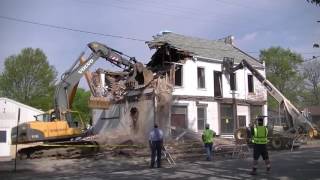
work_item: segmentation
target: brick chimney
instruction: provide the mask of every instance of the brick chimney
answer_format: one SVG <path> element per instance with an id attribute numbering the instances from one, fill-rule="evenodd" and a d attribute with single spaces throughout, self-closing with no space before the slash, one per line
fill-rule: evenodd
<path id="1" fill-rule="evenodd" d="M 230 35 L 230 36 L 225 37 L 224 40 L 225 43 L 228 44 L 234 45 L 234 36 Z"/>

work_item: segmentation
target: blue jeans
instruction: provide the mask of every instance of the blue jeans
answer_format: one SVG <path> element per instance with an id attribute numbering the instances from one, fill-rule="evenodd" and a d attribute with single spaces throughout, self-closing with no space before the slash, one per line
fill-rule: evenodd
<path id="1" fill-rule="evenodd" d="M 205 143 L 205 147 L 207 156 L 207 160 L 210 161 L 212 160 L 213 153 L 212 152 L 213 143 Z"/>

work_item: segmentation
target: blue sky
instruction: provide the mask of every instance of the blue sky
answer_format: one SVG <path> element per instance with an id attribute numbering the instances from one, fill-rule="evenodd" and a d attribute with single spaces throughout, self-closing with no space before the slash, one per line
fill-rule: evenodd
<path id="1" fill-rule="evenodd" d="M 26 1 L 20 0 L 0 0 L 0 17 L 7 17 L 40 23 L 93 32 L 109 35 L 116 35 L 143 40 L 152 40 L 152 36 L 163 30 L 168 30 L 180 34 L 214 40 L 230 35 L 234 35 L 236 46 L 257 58 L 260 50 L 275 46 L 281 46 L 302 54 L 305 59 L 320 55 L 320 50 L 312 47 L 314 42 L 320 43 L 320 23 L 315 22 L 320 19 L 320 7 L 302 0 L 221 0 L 86 0 L 30 0 Z M 98 41 L 131 56 L 135 56 L 139 61 L 148 62 L 152 54 L 145 42 L 90 34 L 58 29 L 0 18 L 0 71 L 3 70 L 3 63 L 6 57 L 19 53 L 21 49 L 26 47 L 41 48 L 46 54 L 51 65 L 55 66 L 59 74 L 68 69 L 82 51 L 86 49 L 86 44 L 92 41 Z M 112 68 L 101 60 L 97 66 L 101 66 L 105 68 Z"/>

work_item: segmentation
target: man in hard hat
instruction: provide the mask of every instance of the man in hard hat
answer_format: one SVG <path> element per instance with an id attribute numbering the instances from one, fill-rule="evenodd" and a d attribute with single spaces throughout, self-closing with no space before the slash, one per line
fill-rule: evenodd
<path id="1" fill-rule="evenodd" d="M 252 175 L 256 175 L 257 174 L 257 170 L 258 160 L 260 156 L 260 154 L 265 162 L 267 172 L 270 172 L 271 168 L 267 148 L 268 139 L 267 138 L 268 134 L 268 130 L 266 126 L 264 126 L 263 119 L 263 117 L 257 117 L 257 126 L 251 127 L 252 141 L 254 145 L 253 148 L 253 165 L 252 170 L 250 174 Z"/>
<path id="2" fill-rule="evenodd" d="M 207 156 L 207 161 L 211 161 L 212 159 L 213 153 L 212 155 L 213 139 L 215 137 L 215 133 L 212 129 L 211 131 L 209 124 L 206 124 L 205 129 L 203 132 L 202 136 L 202 140 L 204 144 L 206 150 Z"/>
<path id="3" fill-rule="evenodd" d="M 159 129 L 157 124 L 154 124 L 154 127 L 150 133 L 149 138 L 149 142 L 151 150 L 151 161 L 150 168 L 153 168 L 155 163 L 155 159 L 157 155 L 157 168 L 160 168 L 161 166 L 161 152 L 163 145 L 163 132 L 160 128 Z"/>

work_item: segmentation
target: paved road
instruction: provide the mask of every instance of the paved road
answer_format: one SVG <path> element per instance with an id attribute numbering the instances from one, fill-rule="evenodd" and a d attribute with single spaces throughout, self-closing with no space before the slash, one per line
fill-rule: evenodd
<path id="1" fill-rule="evenodd" d="M 243 159 L 237 159 L 221 160 L 210 162 L 203 161 L 189 162 L 178 162 L 175 167 L 171 167 L 167 166 L 159 169 L 149 169 L 146 162 L 139 162 L 133 161 L 108 159 L 101 157 L 85 159 L 67 160 L 43 160 L 45 159 L 36 160 L 20 161 L 18 165 L 18 172 L 12 172 L 12 161 L 11 164 L 0 162 L 0 175 L 1 179 L 13 179 L 17 180 L 28 179 L 46 179 L 44 180 L 76 179 L 83 180 L 88 179 L 92 180 L 113 179 L 198 179 L 224 179 L 228 180 L 249 179 L 260 179 L 303 180 L 307 179 L 314 180 L 320 180 L 320 148 L 309 148 L 295 151 L 296 152 L 281 152 L 271 153 L 272 170 L 270 174 L 265 173 L 265 168 L 262 161 L 259 162 L 259 168 L 257 176 L 248 175 L 251 169 L 251 158 Z"/>

